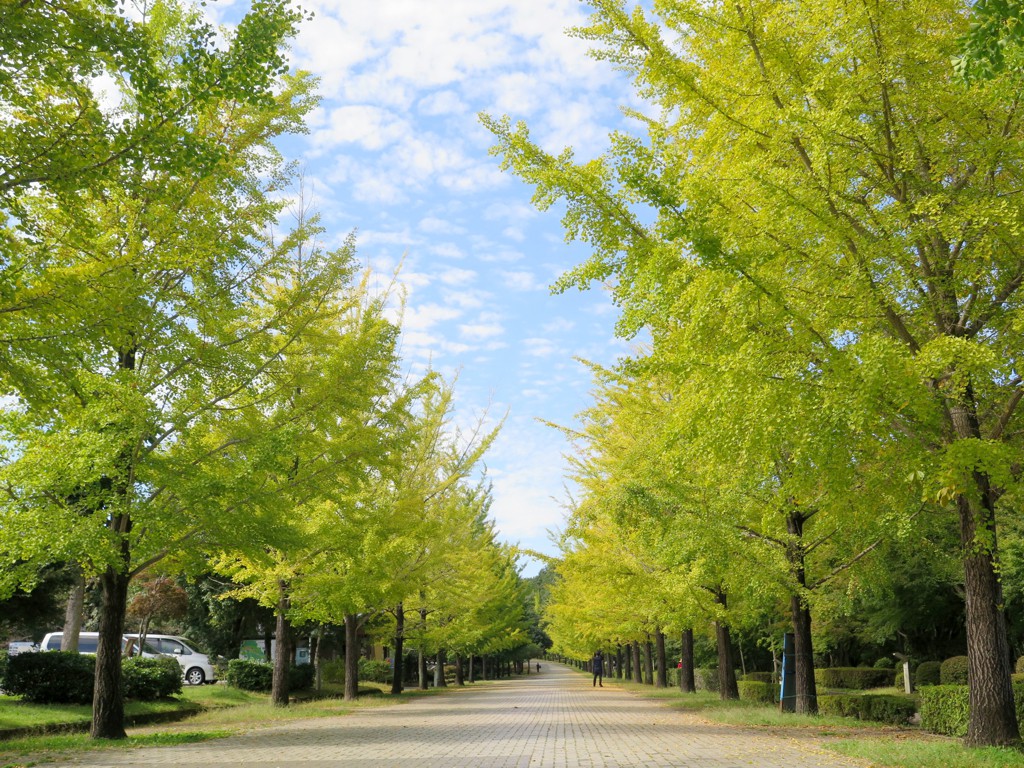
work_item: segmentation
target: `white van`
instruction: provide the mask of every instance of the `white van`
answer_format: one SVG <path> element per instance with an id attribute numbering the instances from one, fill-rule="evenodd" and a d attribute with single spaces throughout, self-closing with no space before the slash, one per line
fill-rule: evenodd
<path id="1" fill-rule="evenodd" d="M 78 649 L 80 653 L 85 654 L 94 655 L 97 653 L 99 634 L 96 632 L 81 632 L 79 635 L 79 642 Z M 62 649 L 62 632 L 52 632 L 45 635 L 39 646 L 39 651 L 58 651 Z M 126 639 L 122 637 L 122 655 L 124 655 L 127 645 Z"/>
<path id="2" fill-rule="evenodd" d="M 207 655 L 200 652 L 196 643 L 183 637 L 158 634 L 147 634 L 142 652 L 143 657 L 173 656 L 182 668 L 185 682 L 192 685 L 216 682 L 216 674 L 213 666 Z M 136 647 L 138 643 L 139 634 L 125 634 L 126 639 Z"/>

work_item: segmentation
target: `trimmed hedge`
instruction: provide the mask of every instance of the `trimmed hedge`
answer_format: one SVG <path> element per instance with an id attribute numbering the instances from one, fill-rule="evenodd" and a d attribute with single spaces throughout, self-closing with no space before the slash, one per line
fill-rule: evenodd
<path id="1" fill-rule="evenodd" d="M 698 691 L 703 690 L 711 692 L 719 692 L 720 687 L 717 668 L 695 668 L 694 672 L 695 686 Z"/>
<path id="2" fill-rule="evenodd" d="M 778 702 L 778 686 L 768 682 L 749 680 L 743 680 L 737 682 L 739 694 L 739 698 L 743 700 L 759 702 L 769 704 L 773 704 Z"/>
<path id="3" fill-rule="evenodd" d="M 123 660 L 122 667 L 125 698 L 148 701 L 169 697 L 182 692 L 182 670 L 176 658 L 152 658 L 134 657 Z"/>
<path id="4" fill-rule="evenodd" d="M 969 688 L 965 685 L 930 685 L 919 689 L 920 700 L 921 728 L 927 731 L 951 736 L 962 737 L 966 735 L 969 715 Z"/>
<path id="5" fill-rule="evenodd" d="M 914 699 L 908 696 L 885 694 L 848 694 L 844 695 L 820 695 L 817 699 L 821 714 L 845 716 L 867 721 L 873 721 L 897 725 L 906 725 L 915 713 L 917 708 Z"/>
<path id="6" fill-rule="evenodd" d="M 273 665 L 267 662 L 235 659 L 228 663 L 227 681 L 230 686 L 253 692 L 268 692 L 272 690 L 273 678 Z M 314 668 L 310 663 L 289 667 L 289 690 L 294 691 L 310 688 L 314 681 Z"/>
<path id="7" fill-rule="evenodd" d="M 42 704 L 57 703 L 87 704 L 92 702 L 95 671 L 95 657 L 69 651 L 63 652 L 24 653 L 9 657 L 4 687 L 8 693 L 21 696 L 25 701 Z"/>
<path id="8" fill-rule="evenodd" d="M 1015 670 L 1014 670 L 1016 674 L 1024 674 L 1024 656 L 1022 656 L 1017 659 L 1015 666 Z"/>
<path id="9" fill-rule="evenodd" d="M 773 673 L 769 672 L 749 672 L 738 679 L 742 681 L 749 681 L 766 683 L 770 683 L 774 682 L 773 677 Z"/>
<path id="10" fill-rule="evenodd" d="M 956 656 L 947 659 L 941 663 L 940 670 L 940 685 L 968 685 L 968 660 L 967 656 Z"/>
<path id="11" fill-rule="evenodd" d="M 917 668 L 915 672 L 914 679 L 915 685 L 919 687 L 924 686 L 932 686 L 941 684 L 941 663 L 936 661 L 927 661 L 921 663 Z"/>
<path id="12" fill-rule="evenodd" d="M 886 687 L 892 684 L 893 674 L 891 670 L 882 668 L 860 667 L 836 667 L 815 670 L 815 677 L 817 685 L 827 689 L 834 688 L 861 690 L 879 687 Z"/>
<path id="13" fill-rule="evenodd" d="M 272 688 L 273 667 L 270 663 L 261 661 L 253 661 L 242 659 L 233 659 L 228 663 L 227 684 L 246 691 L 261 692 L 269 692 Z"/>

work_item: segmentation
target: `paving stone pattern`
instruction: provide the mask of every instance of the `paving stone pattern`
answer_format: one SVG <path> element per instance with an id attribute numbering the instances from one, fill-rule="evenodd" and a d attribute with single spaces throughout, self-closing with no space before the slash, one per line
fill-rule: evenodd
<path id="1" fill-rule="evenodd" d="M 866 765 L 822 750 L 804 742 L 705 722 L 610 685 L 593 689 L 590 678 L 557 664 L 545 663 L 540 674 L 461 691 L 450 696 L 417 700 L 403 705 L 360 711 L 346 716 L 293 722 L 228 738 L 177 747 L 149 748 L 127 752 L 83 753 L 72 764 L 94 768 L 109 766 L 174 766 L 178 768 L 393 768 L 611 768 L 626 767 L 661 768 L 848 768 Z"/>

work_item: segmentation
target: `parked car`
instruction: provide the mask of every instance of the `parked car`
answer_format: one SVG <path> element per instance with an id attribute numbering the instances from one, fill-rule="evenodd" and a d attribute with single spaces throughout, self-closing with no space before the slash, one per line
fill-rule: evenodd
<path id="1" fill-rule="evenodd" d="M 146 634 L 145 643 L 141 650 L 144 657 L 171 656 L 177 660 L 182 669 L 185 682 L 191 685 L 216 682 L 216 673 L 212 663 L 207 655 L 198 650 L 198 645 L 185 637 L 157 634 Z M 139 640 L 139 634 L 130 633 L 124 636 L 136 648 Z"/>
<path id="2" fill-rule="evenodd" d="M 79 642 L 78 649 L 80 653 L 85 654 L 95 655 L 97 651 L 98 645 L 99 633 L 95 632 L 81 632 L 79 635 Z M 45 635 L 39 646 L 39 651 L 57 651 L 62 650 L 62 632 L 52 632 Z M 122 655 L 126 655 L 127 647 L 128 644 L 126 638 L 122 637 Z"/>

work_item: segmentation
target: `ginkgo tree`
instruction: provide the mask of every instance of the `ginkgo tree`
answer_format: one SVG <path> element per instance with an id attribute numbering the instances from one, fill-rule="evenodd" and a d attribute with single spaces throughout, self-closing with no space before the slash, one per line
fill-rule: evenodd
<path id="1" fill-rule="evenodd" d="M 98 579 L 102 596 L 92 735 L 111 738 L 124 737 L 119 651 L 130 577 L 199 535 L 260 529 L 259 519 L 240 521 L 243 500 L 266 490 L 246 483 L 244 467 L 266 460 L 281 433 L 252 434 L 265 447 L 242 453 L 239 442 L 217 444 L 208 428 L 224 402 L 256 379 L 278 352 L 246 320 L 261 302 L 260 282 L 290 261 L 287 253 L 268 244 L 262 236 L 282 205 L 272 198 L 287 174 L 273 139 L 301 128 L 303 115 L 313 106 L 310 78 L 284 74 L 280 49 L 300 18 L 282 4 L 263 17 L 249 16 L 216 52 L 206 48 L 212 30 L 197 21 L 195 13 L 172 4 L 156 4 L 130 31 L 164 79 L 161 98 L 171 100 L 203 80 L 209 89 L 204 98 L 186 98 L 187 107 L 158 117 L 149 98 L 126 81 L 112 126 L 178 120 L 166 140 L 110 156 L 114 178 L 98 177 L 65 200 L 49 196 L 44 186 L 20 188 L 3 229 L 10 257 L 4 264 L 4 331 L 8 344 L 0 378 L 16 405 L 0 412 L 5 448 L 2 479 L 5 489 L 0 549 L 10 564 L 1 578 L 5 591 L 31 581 L 41 562 L 75 562 Z M 174 151 L 183 132 L 206 148 L 201 156 Z M 73 70 L 82 88 L 92 70 Z M 31 16 L 35 4 L 19 4 Z"/>
<path id="2" fill-rule="evenodd" d="M 1019 406 L 1024 394 L 1019 355 L 1024 343 L 1018 318 L 1024 266 L 1020 237 L 1020 77 L 1013 71 L 968 85 L 952 71 L 972 10 L 967 0 L 781 3 L 759 0 L 725 4 L 667 0 L 646 11 L 615 0 L 598 0 L 591 23 L 577 33 L 596 44 L 596 55 L 628 71 L 651 109 L 636 115 L 645 135 L 615 134 L 604 157 L 576 163 L 570 150 L 554 156 L 533 143 L 525 126 L 486 117 L 506 166 L 536 186 L 539 205 L 565 199 L 567 233 L 594 246 L 592 259 L 562 279 L 559 288 L 608 281 L 625 310 L 620 327 L 626 334 L 647 325 L 660 355 L 662 333 L 674 324 L 700 322 L 675 301 L 694 275 L 714 271 L 731 284 L 748 286 L 779 313 L 774 324 L 804 338 L 805 362 L 847 400 L 852 420 L 889 424 L 881 439 L 899 438 L 921 462 L 909 472 L 921 480 L 923 499 L 946 510 L 948 527 L 961 533 L 971 687 L 968 745 L 1009 744 L 1019 740 L 1010 681 L 1011 670 L 998 573 L 997 524 L 1005 493 L 1019 483 Z M 735 318 L 755 338 L 758 328 Z"/>

